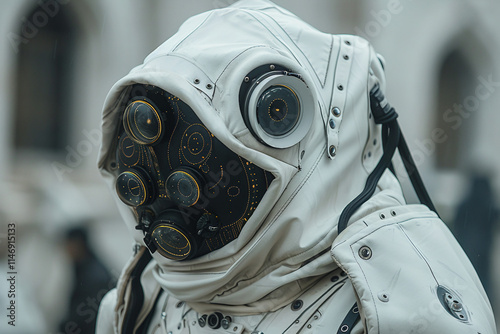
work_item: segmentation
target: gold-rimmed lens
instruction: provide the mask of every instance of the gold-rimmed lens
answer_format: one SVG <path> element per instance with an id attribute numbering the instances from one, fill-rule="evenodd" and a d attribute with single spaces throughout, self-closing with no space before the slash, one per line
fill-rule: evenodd
<path id="1" fill-rule="evenodd" d="M 154 227 L 151 235 L 157 247 L 158 252 L 169 259 L 176 260 L 184 260 L 190 256 L 192 251 L 192 245 L 188 237 L 185 233 L 175 226 L 167 223 L 162 223 Z"/>
<path id="2" fill-rule="evenodd" d="M 199 201 L 201 190 L 201 178 L 195 174 L 196 173 L 185 168 L 171 172 L 166 181 L 166 191 L 169 198 L 171 200 L 179 206 L 189 207 L 194 205 Z"/>
<path id="3" fill-rule="evenodd" d="M 134 170 L 122 172 L 117 178 L 116 185 L 116 190 L 119 197 L 121 201 L 130 206 L 135 207 L 145 204 L 152 196 L 150 188 L 149 182 L 145 176 L 141 172 Z"/>
<path id="4" fill-rule="evenodd" d="M 158 141 L 161 136 L 162 130 L 162 121 L 159 112 L 155 106 L 147 101 L 137 100 L 130 103 L 127 107 L 124 113 L 123 122 L 124 128 L 130 138 L 139 144 L 150 145 Z"/>

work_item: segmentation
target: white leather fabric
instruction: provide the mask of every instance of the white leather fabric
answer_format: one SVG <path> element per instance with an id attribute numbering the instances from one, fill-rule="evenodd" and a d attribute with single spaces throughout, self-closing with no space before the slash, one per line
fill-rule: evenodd
<path id="1" fill-rule="evenodd" d="M 218 250 L 188 261 L 171 261 L 155 252 L 141 279 L 146 298 L 138 320 L 144 319 L 153 309 L 153 319 L 148 333 L 204 333 L 197 320 L 200 315 L 218 312 L 231 316 L 237 326 L 233 332 L 250 333 L 256 329 L 268 333 L 335 333 L 340 322 L 359 297 L 361 320 L 353 333 L 444 333 L 455 328 L 482 329 L 482 334 L 493 333 L 491 309 L 473 269 L 453 238 L 435 217 L 415 207 L 406 206 L 399 183 L 389 170 L 383 175 L 374 194 L 351 218 L 349 227 L 338 237 L 337 222 L 342 211 L 364 188 L 367 178 L 382 156 L 381 128 L 371 117 L 369 92 L 376 83 L 385 90 L 385 79 L 381 60 L 367 41 L 357 36 L 324 34 L 314 29 L 289 12 L 265 0 L 242 0 L 229 7 L 197 15 L 182 25 L 178 32 L 153 52 L 138 66 L 113 86 L 105 102 L 103 113 L 103 140 L 98 164 L 104 178 L 114 193 L 116 174 L 112 167 L 115 156 L 113 144 L 131 85 L 138 83 L 154 85 L 178 97 L 190 106 L 210 132 L 232 151 L 273 174 L 275 178 L 237 239 Z M 239 107 L 239 90 L 246 74 L 261 65 L 281 65 L 300 75 L 314 96 L 314 109 L 303 111 L 313 113 L 313 123 L 307 135 L 296 145 L 282 150 L 265 146 L 246 127 Z M 107 296 L 98 323 L 98 334 L 120 333 L 130 296 L 130 274 L 138 259 L 134 256 L 125 269 L 119 282 L 114 305 Z M 436 289 L 440 283 L 457 293 L 471 313 L 468 326 L 444 313 L 429 320 L 427 328 L 418 320 L 411 322 L 413 314 L 438 301 Z M 133 210 L 120 202 L 116 195 L 118 207 L 136 243 L 144 250 L 143 233 L 134 229 L 137 223 Z M 324 300 L 317 293 L 331 286 L 327 279 L 342 268 L 349 276 L 343 287 Z M 397 210 L 397 215 L 381 222 L 368 217 L 375 212 L 393 207 L 405 208 L 406 216 Z M 367 240 L 374 254 L 370 260 L 359 262 L 356 246 Z M 382 305 L 376 298 L 381 289 L 389 289 L 391 299 Z M 289 306 L 299 298 L 305 298 L 303 309 L 294 313 Z M 408 219 L 370 231 L 376 226 L 404 217 Z M 161 289 L 164 306 L 153 305 Z M 468 286 L 448 282 L 456 278 Z M 184 306 L 176 308 L 180 300 Z"/>
<path id="2" fill-rule="evenodd" d="M 439 218 L 425 206 L 417 205 L 407 205 L 380 210 L 357 221 L 336 238 L 330 253 L 339 265 L 348 275 L 356 291 L 368 333 L 471 333 L 497 333 L 491 306 L 471 263 L 449 230 Z M 445 287 L 461 304 L 464 320 L 453 317 L 438 292 L 438 286 Z M 368 246 L 370 254 L 368 259 L 360 250 Z"/>

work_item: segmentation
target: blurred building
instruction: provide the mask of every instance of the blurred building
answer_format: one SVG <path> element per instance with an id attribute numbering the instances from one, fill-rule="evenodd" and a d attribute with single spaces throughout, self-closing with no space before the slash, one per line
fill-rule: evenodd
<path id="1" fill-rule="evenodd" d="M 3 192 L 0 213 L 17 224 L 20 234 L 18 243 L 26 245 L 18 253 L 25 273 L 24 284 L 34 291 L 34 298 L 46 312 L 46 326 L 49 331 L 57 321 L 54 310 L 64 310 L 64 305 L 52 295 L 64 286 L 67 268 L 60 250 L 54 243 L 59 231 L 72 222 L 90 219 L 97 222 L 93 227 L 93 241 L 102 256 L 116 273 L 130 255 L 130 241 L 126 230 L 121 223 L 110 192 L 100 179 L 95 164 L 99 148 L 101 108 L 109 88 L 156 47 L 173 34 L 184 20 L 196 13 L 229 5 L 232 0 L 105 0 L 22 0 L 14 1 L 0 0 L 0 88 L 0 172 Z M 500 141 L 500 57 L 500 2 L 493 0 L 366 0 L 361 1 L 323 0 L 276 0 L 278 4 L 290 10 L 320 30 L 331 33 L 358 34 L 368 39 L 385 58 L 388 87 L 387 96 L 399 112 L 401 125 L 433 198 L 444 220 L 453 222 L 455 209 L 465 194 L 469 172 L 478 170 L 489 174 L 497 193 L 500 189 L 500 157 L 497 146 Z M 41 290 L 41 282 L 54 276 Z M 411 192 L 407 200 L 416 201 Z M 498 273 L 500 264 L 492 263 Z"/>

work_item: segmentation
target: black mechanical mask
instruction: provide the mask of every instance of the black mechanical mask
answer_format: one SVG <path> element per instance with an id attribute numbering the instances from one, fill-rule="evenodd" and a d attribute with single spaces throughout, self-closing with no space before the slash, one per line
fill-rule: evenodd
<path id="1" fill-rule="evenodd" d="M 134 85 L 131 90 L 128 104 L 122 115 L 122 122 L 118 133 L 116 153 L 119 174 L 116 180 L 116 190 L 120 199 L 135 210 L 138 218 L 137 229 L 144 231 L 144 240 L 151 253 L 156 251 L 167 258 L 174 260 L 183 260 L 195 258 L 220 248 L 237 238 L 243 227 L 257 207 L 273 178 L 272 174 L 260 168 L 229 150 L 207 129 L 189 106 L 178 98 L 156 87 L 148 85 Z"/>

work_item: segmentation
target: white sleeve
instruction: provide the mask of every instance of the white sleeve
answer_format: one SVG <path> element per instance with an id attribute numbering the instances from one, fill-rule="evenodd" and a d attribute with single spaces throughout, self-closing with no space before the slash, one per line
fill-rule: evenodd
<path id="1" fill-rule="evenodd" d="M 116 303 L 117 295 L 116 289 L 112 289 L 104 296 L 100 303 L 99 308 L 96 326 L 96 334 L 115 334 L 114 326 L 113 326 L 115 314 L 115 307 Z"/>
<path id="2" fill-rule="evenodd" d="M 360 300 L 365 327 L 368 334 L 389 333 L 407 334 L 412 333 L 431 334 L 446 333 L 477 334 L 496 334 L 496 327 L 491 306 L 475 271 L 462 249 L 444 223 L 432 212 L 422 205 L 407 205 L 379 211 L 353 223 L 336 238 L 331 253 L 336 262 L 348 275 Z"/>

